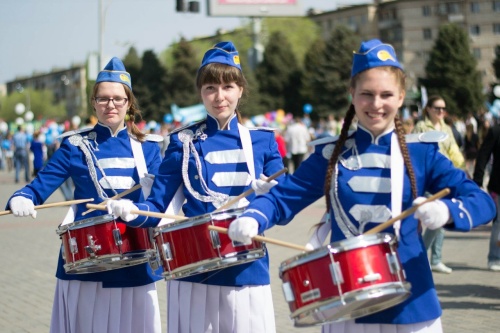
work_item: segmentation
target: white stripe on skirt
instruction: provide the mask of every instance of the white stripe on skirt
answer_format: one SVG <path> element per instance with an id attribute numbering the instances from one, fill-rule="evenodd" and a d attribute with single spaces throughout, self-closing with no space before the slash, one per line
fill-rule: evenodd
<path id="1" fill-rule="evenodd" d="M 161 321 L 156 287 L 154 283 L 138 287 L 122 288 L 103 288 L 101 282 L 92 282 L 73 280 L 57 280 L 53 306 L 50 333 L 57 333 L 135 333 L 139 332 L 152 333 L 161 333 Z"/>
<path id="2" fill-rule="evenodd" d="M 391 324 L 356 324 L 354 320 L 342 321 L 342 322 L 326 324 L 322 326 L 322 333 L 441 333 L 443 332 L 440 318 L 433 320 L 419 323 L 409 324 L 401 324 L 397 325 Z"/>
<path id="3" fill-rule="evenodd" d="M 234 287 L 209 285 L 172 280 L 167 282 L 167 324 L 169 333 L 264 333 L 276 333 L 273 303 L 270 285 Z"/>

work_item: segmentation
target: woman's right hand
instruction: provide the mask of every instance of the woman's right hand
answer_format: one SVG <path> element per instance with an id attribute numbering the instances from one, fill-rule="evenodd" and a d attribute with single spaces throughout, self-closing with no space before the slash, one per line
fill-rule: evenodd
<path id="1" fill-rule="evenodd" d="M 131 221 L 137 218 L 138 214 L 132 214 L 131 211 L 134 210 L 139 210 L 137 206 L 130 200 L 126 199 L 119 200 L 108 200 L 106 204 L 108 211 L 108 213 L 120 218 L 124 221 L 127 222 Z"/>
<path id="2" fill-rule="evenodd" d="M 35 209 L 34 204 L 31 200 L 26 198 L 22 196 L 15 196 L 10 200 L 9 205 L 11 211 L 13 215 L 17 217 L 32 216 L 32 218 L 36 218 L 37 214 L 37 212 Z"/>

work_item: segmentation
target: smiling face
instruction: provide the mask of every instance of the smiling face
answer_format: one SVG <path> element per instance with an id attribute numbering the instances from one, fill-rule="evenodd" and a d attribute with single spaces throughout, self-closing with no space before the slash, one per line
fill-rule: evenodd
<path id="1" fill-rule="evenodd" d="M 93 100 L 92 101 L 98 120 L 102 124 L 108 126 L 115 133 L 124 126 L 125 116 L 130 104 L 130 99 L 127 94 L 123 84 L 115 82 L 100 82 L 96 88 Z M 109 99 L 119 100 L 122 99 L 123 105 L 115 105 L 115 101 L 110 101 Z M 107 103 L 102 102 L 98 102 L 95 100 L 103 100 L 108 99 Z"/>
<path id="2" fill-rule="evenodd" d="M 211 83 L 203 84 L 201 88 L 201 97 L 204 105 L 208 113 L 217 120 L 221 129 L 225 128 L 229 119 L 233 116 L 243 93 L 243 88 L 239 86 L 234 82 L 228 83 L 222 82 L 220 83 Z"/>
<path id="3" fill-rule="evenodd" d="M 364 71 L 358 74 L 355 78 L 350 91 L 357 118 L 359 123 L 376 137 L 394 127 L 394 118 L 396 117 L 398 110 L 402 105 L 405 97 L 404 82 L 396 73 L 397 69 L 389 67 L 376 67 Z"/>

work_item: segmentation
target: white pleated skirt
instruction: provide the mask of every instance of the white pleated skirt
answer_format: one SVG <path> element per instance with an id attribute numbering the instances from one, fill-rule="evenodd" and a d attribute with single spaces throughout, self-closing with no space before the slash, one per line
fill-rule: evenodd
<path id="1" fill-rule="evenodd" d="M 138 287 L 122 288 L 103 288 L 101 282 L 92 282 L 72 280 L 63 280 L 57 279 L 52 314 L 50 333 L 135 333 L 139 332 L 150 333 L 161 333 L 161 321 L 156 287 L 154 283 Z"/>
<path id="2" fill-rule="evenodd" d="M 207 285 L 173 280 L 167 282 L 167 317 L 168 333 L 276 333 L 273 303 L 270 285 L 234 287 Z"/>
<path id="3" fill-rule="evenodd" d="M 441 333 L 443 332 L 440 318 L 433 320 L 419 323 L 402 325 L 384 324 L 357 324 L 352 320 L 335 323 L 326 324 L 322 326 L 322 333 Z"/>

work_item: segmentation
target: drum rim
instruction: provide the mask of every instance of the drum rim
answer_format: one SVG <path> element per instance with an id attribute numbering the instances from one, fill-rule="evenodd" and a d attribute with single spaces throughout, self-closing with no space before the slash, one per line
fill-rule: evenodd
<path id="1" fill-rule="evenodd" d="M 68 231 L 69 230 L 75 230 L 80 229 L 87 226 L 87 224 L 90 225 L 96 225 L 116 220 L 113 214 L 107 214 L 103 215 L 95 216 L 85 219 L 82 219 L 69 223 L 62 225 L 59 226 L 57 230 L 58 234 L 62 234 Z"/>
<path id="2" fill-rule="evenodd" d="M 395 236 L 389 233 L 376 233 L 378 234 L 360 235 L 328 244 L 315 250 L 303 253 L 300 254 L 285 260 L 281 264 L 279 270 L 281 276 L 286 271 L 303 264 L 323 257 L 331 253 L 340 253 L 361 247 L 359 246 L 353 246 L 357 244 L 363 244 L 363 247 L 386 243 L 393 244 L 396 240 Z"/>
<path id="3" fill-rule="evenodd" d="M 170 223 L 154 228 L 154 232 L 157 233 L 169 232 L 173 231 L 187 228 L 207 223 L 214 220 L 214 216 L 228 214 L 228 216 L 234 216 L 234 212 L 242 212 L 235 217 L 238 217 L 247 207 L 241 207 L 239 208 L 234 208 L 226 210 L 218 211 L 192 217 L 186 217 L 186 219 L 181 220 Z"/>

